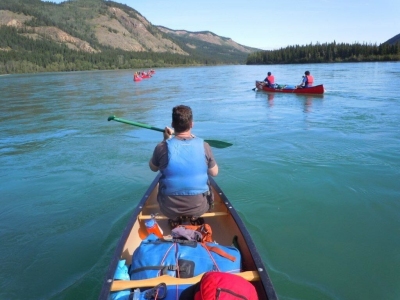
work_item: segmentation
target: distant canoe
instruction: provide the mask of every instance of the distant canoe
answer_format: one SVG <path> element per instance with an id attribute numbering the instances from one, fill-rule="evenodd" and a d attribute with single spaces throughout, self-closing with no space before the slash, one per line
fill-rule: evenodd
<path id="1" fill-rule="evenodd" d="M 263 81 L 256 81 L 256 88 L 259 90 L 263 90 L 267 92 L 285 93 L 306 94 L 322 94 L 326 91 L 325 90 L 322 84 L 310 87 L 304 88 L 289 88 L 285 86 L 281 88 L 275 88 L 267 87 L 264 83 Z"/>
<path id="2" fill-rule="evenodd" d="M 138 76 L 134 76 L 133 81 L 137 82 L 142 80 L 142 78 Z"/>

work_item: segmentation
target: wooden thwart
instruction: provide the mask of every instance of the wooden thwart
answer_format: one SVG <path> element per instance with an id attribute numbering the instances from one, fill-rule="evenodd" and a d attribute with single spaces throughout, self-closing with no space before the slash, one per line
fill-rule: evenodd
<path id="1" fill-rule="evenodd" d="M 212 212 L 208 213 L 205 213 L 200 217 L 204 218 L 212 217 L 225 216 L 229 214 L 226 212 Z M 151 219 L 151 215 L 143 215 L 140 213 L 138 217 L 140 221 L 141 220 Z M 165 216 L 161 215 L 157 215 L 156 214 L 155 219 L 169 219 Z"/>
<path id="2" fill-rule="evenodd" d="M 152 287 L 156 286 L 161 283 L 165 283 L 167 285 L 195 284 L 200 281 L 204 273 L 197 276 L 189 278 L 177 278 L 167 275 L 163 275 L 159 277 L 149 278 L 150 279 L 134 280 L 127 281 L 123 280 L 114 280 L 111 287 L 111 291 L 118 291 L 127 289 L 147 287 Z M 259 280 L 259 275 L 257 271 L 246 271 L 239 273 L 234 273 L 234 274 L 243 278 L 248 281 L 255 281 Z"/>

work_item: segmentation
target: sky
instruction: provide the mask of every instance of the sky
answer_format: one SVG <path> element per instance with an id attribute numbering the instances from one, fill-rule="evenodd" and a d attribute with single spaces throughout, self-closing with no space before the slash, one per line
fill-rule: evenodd
<path id="1" fill-rule="evenodd" d="M 189 31 L 210 31 L 220 36 L 227 37 L 242 45 L 265 50 L 272 50 L 293 45 L 305 45 L 319 43 L 355 43 L 380 44 L 400 33 L 400 0 L 305 0 L 301 1 L 289 0 L 274 1 L 236 0 L 203 0 L 199 1 L 181 0 L 112 0 L 116 2 L 126 4 L 136 10 L 154 25 L 159 25 L 176 30 L 183 29 Z M 51 0 L 57 3 L 64 2 L 60 0 Z"/>

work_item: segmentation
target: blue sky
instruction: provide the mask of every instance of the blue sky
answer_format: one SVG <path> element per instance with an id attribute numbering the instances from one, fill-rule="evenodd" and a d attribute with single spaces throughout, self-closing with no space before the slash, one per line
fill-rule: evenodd
<path id="1" fill-rule="evenodd" d="M 229 0 L 203 0 L 199 1 L 181 0 L 168 1 L 164 0 L 113 0 L 116 2 L 125 4 L 135 9 L 154 25 L 160 25 L 173 29 L 184 29 L 190 31 L 210 31 L 218 35 L 231 38 L 236 42 L 243 45 L 268 50 L 276 49 L 296 44 L 301 45 L 330 42 L 345 43 L 364 43 L 380 44 L 400 33 L 400 0 L 305 0 L 301 1 L 287 0 L 279 1 Z M 51 0 L 57 3 L 64 2 L 59 0 Z"/>

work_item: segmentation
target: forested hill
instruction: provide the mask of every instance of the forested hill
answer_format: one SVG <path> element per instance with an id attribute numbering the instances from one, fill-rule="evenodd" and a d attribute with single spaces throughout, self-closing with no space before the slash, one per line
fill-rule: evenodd
<path id="1" fill-rule="evenodd" d="M 395 36 L 385 42 L 385 44 L 388 44 L 393 45 L 397 43 L 400 43 L 400 34 L 399 34 Z"/>
<path id="2" fill-rule="evenodd" d="M 246 63 L 250 65 L 255 64 L 271 64 L 310 63 L 350 62 L 392 61 L 400 61 L 400 35 L 397 36 L 380 45 L 372 44 L 363 44 L 357 43 L 351 44 L 334 42 L 321 44 L 319 43 L 300 46 L 290 46 L 276 50 L 261 51 L 254 52 L 249 55 Z"/>
<path id="3" fill-rule="evenodd" d="M 160 26 L 154 26 L 143 16 L 133 8 L 113 1 L 97 0 L 82 0 L 66 1 L 60 4 L 35 0 L 0 0 L 0 73 L 40 72 L 45 71 L 65 71 L 103 69 L 134 68 L 149 68 L 180 65 L 244 64 L 249 53 L 260 50 L 241 45 L 228 38 L 219 36 L 211 32 L 190 32 L 182 30 L 177 31 Z"/>

